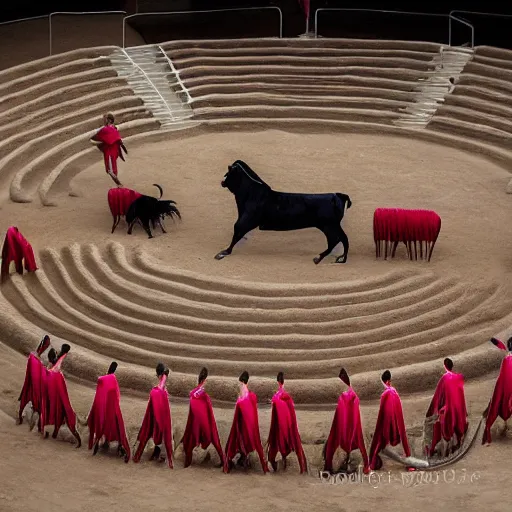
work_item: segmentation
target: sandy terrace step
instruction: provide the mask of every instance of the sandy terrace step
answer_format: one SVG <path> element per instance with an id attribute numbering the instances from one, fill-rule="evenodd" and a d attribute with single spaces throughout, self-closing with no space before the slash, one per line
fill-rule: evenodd
<path id="1" fill-rule="evenodd" d="M 460 77 L 459 81 L 457 85 L 462 85 L 475 86 L 479 87 L 484 88 L 492 92 L 494 91 L 498 92 L 502 94 L 512 95 L 512 84 L 505 80 L 495 79 L 489 78 L 491 77 L 478 76 L 474 74 L 462 73 Z"/>
<path id="2" fill-rule="evenodd" d="M 512 80 L 512 69 L 504 69 L 475 62 L 468 62 L 468 63 L 465 69 L 465 72 L 489 78 L 510 81 Z"/>
<path id="3" fill-rule="evenodd" d="M 509 120 L 512 115 L 512 96 L 508 99 L 492 96 L 490 97 L 490 101 L 461 94 L 447 96 L 445 104 L 451 106 L 470 108 L 479 113 L 492 115 L 502 118 L 506 121 L 508 117 Z"/>
<path id="4" fill-rule="evenodd" d="M 440 108 L 438 112 L 440 116 L 448 117 L 452 117 L 455 119 L 479 125 L 482 125 L 497 129 L 501 131 L 506 132 L 512 135 L 512 122 L 496 116 L 489 115 L 484 112 L 475 111 L 469 107 L 465 108 L 458 106 L 447 105 L 441 108 Z"/>

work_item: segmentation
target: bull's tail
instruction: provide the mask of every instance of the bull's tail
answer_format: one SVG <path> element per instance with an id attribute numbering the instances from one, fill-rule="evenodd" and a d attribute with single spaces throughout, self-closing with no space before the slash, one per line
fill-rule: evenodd
<path id="1" fill-rule="evenodd" d="M 346 209 L 350 208 L 352 204 L 350 197 L 346 194 L 340 193 L 336 193 L 336 195 L 344 204 L 344 211 L 346 211 Z"/>
<path id="2" fill-rule="evenodd" d="M 160 192 L 160 196 L 159 199 L 161 199 L 163 195 L 163 190 L 161 186 L 157 184 L 154 184 L 152 185 L 158 188 Z"/>

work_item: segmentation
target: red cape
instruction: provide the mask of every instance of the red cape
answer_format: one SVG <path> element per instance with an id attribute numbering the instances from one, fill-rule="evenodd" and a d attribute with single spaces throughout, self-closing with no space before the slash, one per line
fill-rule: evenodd
<path id="1" fill-rule="evenodd" d="M 7 231 L 2 250 L 1 279 L 4 280 L 9 274 L 9 267 L 11 262 L 15 261 L 16 272 L 23 275 L 23 262 L 24 260 L 25 271 L 32 272 L 38 269 L 37 267 L 32 247 L 19 231 L 18 228 L 10 226 Z"/>
<path id="2" fill-rule="evenodd" d="M 386 385 L 386 390 L 381 394 L 380 407 L 377 422 L 370 450 L 370 470 L 379 470 L 382 466 L 382 460 L 379 455 L 380 451 L 384 449 L 388 444 L 394 447 L 400 443 L 402 443 L 406 458 L 411 454 L 407 438 L 401 402 L 398 392 L 392 386 Z"/>
<path id="3" fill-rule="evenodd" d="M 451 440 L 455 433 L 458 443 L 460 443 L 468 427 L 467 413 L 464 390 L 464 379 L 462 375 L 449 371 L 447 371 L 439 381 L 426 416 L 439 415 L 438 419 L 434 425 L 432 443 L 430 447 L 426 447 L 429 453 L 433 454 L 435 448 L 441 438 L 447 441 Z"/>
<path id="4" fill-rule="evenodd" d="M 190 401 L 190 405 L 188 419 L 182 441 L 184 446 L 185 460 L 184 468 L 190 466 L 192 459 L 192 452 L 195 447 L 200 446 L 205 449 L 212 443 L 219 455 L 222 465 L 226 469 L 226 460 L 221 445 L 212 405 L 209 395 L 205 391 L 203 385 L 199 385 L 189 393 Z"/>
<path id="5" fill-rule="evenodd" d="M 244 393 L 237 401 L 232 425 L 225 449 L 227 462 L 231 461 L 238 452 L 247 457 L 252 451 L 257 451 L 264 473 L 269 471 L 266 463 L 260 438 L 257 405 L 257 396 L 246 388 Z M 225 471 L 229 471 L 228 467 Z"/>
<path id="6" fill-rule="evenodd" d="M 111 146 L 118 143 L 122 142 L 119 132 L 115 126 L 111 125 L 106 125 L 101 128 L 92 138 L 94 140 L 100 142 L 108 146 Z"/>
<path id="7" fill-rule="evenodd" d="M 287 457 L 293 450 L 297 455 L 301 473 L 307 471 L 307 464 L 298 428 L 293 400 L 280 383 L 279 389 L 274 395 L 272 399 L 272 408 L 270 429 L 267 444 L 268 450 L 267 454 L 269 462 L 274 463 L 277 453 L 281 453 L 282 457 Z"/>
<path id="8" fill-rule="evenodd" d="M 124 449 L 126 453 L 125 462 L 128 462 L 131 454 L 120 406 L 120 392 L 117 380 L 114 374 L 110 374 L 98 377 L 97 387 L 94 400 L 88 417 L 89 437 L 89 441 L 88 445 L 90 449 L 105 436 L 105 441 L 108 442 L 118 441 Z"/>
<path id="9" fill-rule="evenodd" d="M 160 445 L 164 441 L 169 468 L 173 468 L 172 455 L 172 427 L 170 407 L 167 390 L 165 388 L 165 379 L 151 390 L 148 404 L 141 428 L 137 438 L 139 444 L 132 461 L 138 463 L 142 455 L 146 445 L 151 437 L 156 445 Z"/>
<path id="10" fill-rule="evenodd" d="M 491 428 L 498 416 L 507 421 L 512 415 L 512 354 L 508 354 L 503 360 L 501 366 L 499 375 L 496 382 L 492 398 L 491 399 L 488 410 L 482 444 L 491 443 Z"/>
<path id="11" fill-rule="evenodd" d="M 109 189 L 108 194 L 108 202 L 111 212 L 114 217 L 119 216 L 125 216 L 130 206 L 134 200 L 142 196 L 143 195 L 133 190 L 126 188 L 118 187 Z"/>
<path id="12" fill-rule="evenodd" d="M 324 470 L 332 472 L 332 461 L 337 448 L 339 447 L 348 454 L 354 450 L 360 449 L 363 461 L 363 469 L 366 474 L 369 470 L 369 463 L 364 441 L 360 412 L 360 401 L 354 390 L 351 387 L 339 396 L 338 403 L 333 420 L 330 432 L 325 447 L 325 463 Z"/>
<path id="13" fill-rule="evenodd" d="M 22 413 L 28 403 L 31 402 L 34 411 L 41 415 L 42 408 L 43 390 L 46 394 L 46 379 L 47 371 L 40 359 L 36 355 L 35 353 L 30 353 L 27 363 L 25 379 L 19 400 L 20 401 L 19 416 L 19 422 L 22 423 Z"/>

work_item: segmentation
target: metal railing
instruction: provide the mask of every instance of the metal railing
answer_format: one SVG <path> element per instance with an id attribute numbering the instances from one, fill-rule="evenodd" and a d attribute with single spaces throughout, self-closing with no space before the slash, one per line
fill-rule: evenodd
<path id="1" fill-rule="evenodd" d="M 56 15 L 64 15 L 68 16 L 79 15 L 109 15 L 113 14 L 122 15 L 126 15 L 126 11 L 94 11 L 90 12 L 53 12 L 48 15 L 49 21 L 49 54 L 51 57 L 53 48 L 52 47 L 52 17 Z M 124 21 L 123 23 L 123 49 L 124 47 Z"/>
<path id="2" fill-rule="evenodd" d="M 125 46 L 126 20 L 134 18 L 148 16 L 175 15 L 194 14 L 216 13 L 221 12 L 251 11 L 258 10 L 277 10 L 279 13 L 279 37 L 282 38 L 283 28 L 283 14 L 281 9 L 276 6 L 264 6 L 262 7 L 229 8 L 210 10 L 186 11 L 175 11 L 153 12 L 144 12 L 131 15 L 124 17 L 123 22 L 123 49 Z"/>
<path id="3" fill-rule="evenodd" d="M 177 80 L 179 85 L 184 93 L 186 94 L 187 98 L 186 104 L 187 103 L 188 104 L 192 103 L 192 98 L 190 95 L 188 90 L 184 84 L 180 77 L 179 72 L 175 67 L 172 61 L 162 47 L 159 45 L 158 47 L 160 51 L 165 57 L 172 72 L 175 76 Z"/>
<path id="4" fill-rule="evenodd" d="M 475 34 L 475 30 L 473 25 L 469 22 L 460 18 L 457 17 L 452 13 L 457 12 L 462 12 L 460 11 L 451 11 L 449 15 L 449 46 L 453 45 L 452 44 L 452 20 L 456 21 L 470 28 L 471 32 L 471 48 L 474 48 Z"/>
<path id="5" fill-rule="evenodd" d="M 41 16 L 30 17 L 12 20 L 1 22 L 0 21 L 0 26 L 5 25 L 12 24 L 20 22 L 23 22 L 35 20 L 46 18 L 48 18 L 48 15 L 39 15 Z"/>

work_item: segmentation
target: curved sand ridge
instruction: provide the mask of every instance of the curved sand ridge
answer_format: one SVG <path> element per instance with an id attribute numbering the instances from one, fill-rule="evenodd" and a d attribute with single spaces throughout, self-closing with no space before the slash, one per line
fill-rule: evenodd
<path id="1" fill-rule="evenodd" d="M 57 340 L 70 341 L 75 348 L 66 366 L 73 375 L 94 382 L 113 357 L 124 363 L 119 371 L 123 386 L 146 390 L 151 384 L 151 370 L 159 357 L 169 362 L 174 375 L 171 392 L 185 397 L 203 363 L 212 370 L 211 391 L 213 398 L 232 401 L 237 391 L 233 377 L 246 367 L 254 376 L 254 388 L 265 397 L 272 393 L 276 371 L 284 369 L 297 402 L 318 404 L 335 401 L 337 393 L 337 372 L 341 364 L 346 365 L 362 398 L 375 398 L 380 392 L 379 375 L 384 366 L 392 369 L 403 393 L 434 388 L 442 357 L 457 354 L 457 366 L 468 378 L 483 375 L 495 368 L 499 355 L 485 347 L 487 338 L 510 327 L 510 294 L 493 280 L 472 285 L 448 273 L 430 272 L 420 265 L 355 281 L 327 284 L 270 286 L 209 278 L 163 267 L 146 252 L 131 252 L 120 245 L 70 245 L 61 249 L 44 249 L 39 255 L 41 270 L 34 275 L 15 276 L 0 290 L 5 300 L 0 322 L 5 331 L 4 342 L 23 353 L 32 350 L 42 331 L 49 331 Z M 163 45 L 193 97 L 194 116 L 215 131 L 270 128 L 310 131 L 376 131 L 436 141 L 480 152 L 503 165 L 510 162 L 508 112 L 512 91 L 506 80 L 512 69 L 511 52 L 480 47 L 455 88 L 426 130 L 416 131 L 392 126 L 401 109 L 412 103 L 417 80 L 428 76 L 439 45 L 391 41 L 295 40 L 171 42 Z M 111 65 L 108 57 L 114 46 L 70 52 L 0 72 L 0 135 L 0 193 L 16 202 L 30 202 L 38 195 L 43 205 L 54 204 L 58 195 L 68 191 L 71 179 L 98 160 L 98 150 L 87 146 L 87 137 L 105 110 L 114 111 L 129 149 L 148 141 L 172 139 Z M 174 136 L 175 140 L 197 133 L 191 129 Z"/>

